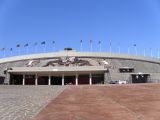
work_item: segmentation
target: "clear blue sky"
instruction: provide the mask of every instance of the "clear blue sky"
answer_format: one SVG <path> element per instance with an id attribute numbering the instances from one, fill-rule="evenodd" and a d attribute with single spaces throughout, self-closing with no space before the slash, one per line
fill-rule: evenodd
<path id="1" fill-rule="evenodd" d="M 29 52 L 32 53 L 33 51 L 33 43 L 38 42 L 39 44 L 37 50 L 42 53 L 42 48 L 40 44 L 42 41 L 46 41 L 47 51 L 52 51 L 52 41 L 55 41 L 56 50 L 61 50 L 65 47 L 71 47 L 77 50 L 80 50 L 80 40 L 83 39 L 83 50 L 89 51 L 89 40 L 92 39 L 93 41 L 93 51 L 98 51 L 98 41 L 101 40 L 102 44 L 102 51 L 109 51 L 109 41 L 111 40 L 112 44 L 112 48 L 114 52 L 118 51 L 118 43 L 120 43 L 122 53 L 127 53 L 127 46 L 130 45 L 131 53 L 135 54 L 133 44 L 137 44 L 138 53 L 143 55 L 143 49 L 146 48 L 146 54 L 150 55 L 150 48 L 153 48 L 153 53 L 156 57 L 157 51 L 156 51 L 160 46 L 160 0 L 0 0 L 0 48 L 9 48 L 13 47 L 13 54 L 17 53 L 16 45 L 19 44 L 23 45 L 27 43 L 29 44 Z M 25 53 L 25 49 L 20 47 L 21 51 L 21 55 Z M 4 56 L 2 50 L 0 53 L 0 57 Z M 6 55 L 9 55 L 9 51 L 6 51 Z"/>

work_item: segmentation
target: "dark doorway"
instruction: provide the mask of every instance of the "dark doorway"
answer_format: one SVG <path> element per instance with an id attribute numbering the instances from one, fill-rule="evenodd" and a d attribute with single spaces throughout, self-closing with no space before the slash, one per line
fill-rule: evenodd
<path id="1" fill-rule="evenodd" d="M 65 76 L 64 79 L 64 84 L 67 85 L 74 85 L 75 83 L 75 76 Z"/>
<path id="2" fill-rule="evenodd" d="M 38 85 L 48 85 L 48 78 L 50 77 L 46 76 L 39 76 L 38 79 L 37 83 L 38 81 Z"/>
<path id="3" fill-rule="evenodd" d="M 10 78 L 10 84 L 13 85 L 22 85 L 23 81 L 23 75 L 11 75 Z"/>
<path id="4" fill-rule="evenodd" d="M 62 77 L 56 76 L 52 76 L 51 79 L 51 85 L 62 85 Z"/>
<path id="5" fill-rule="evenodd" d="M 35 85 L 35 75 L 25 75 L 25 85 Z"/>
<path id="6" fill-rule="evenodd" d="M 92 84 L 104 84 L 104 74 L 92 74 Z"/>
<path id="7" fill-rule="evenodd" d="M 0 84 L 4 84 L 4 81 L 5 77 L 0 76 Z"/>
<path id="8" fill-rule="evenodd" d="M 79 75 L 78 78 L 78 84 L 89 84 L 89 75 Z"/>
<path id="9" fill-rule="evenodd" d="M 148 76 L 150 75 L 146 74 L 136 74 L 132 75 L 132 83 L 147 83 L 148 81 Z"/>

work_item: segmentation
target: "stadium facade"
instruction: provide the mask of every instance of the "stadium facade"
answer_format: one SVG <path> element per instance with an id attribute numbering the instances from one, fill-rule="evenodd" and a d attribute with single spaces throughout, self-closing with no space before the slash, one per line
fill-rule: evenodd
<path id="1" fill-rule="evenodd" d="M 48 53 L 35 54 L 29 55 L 17 56 L 6 58 L 0 59 L 0 84 L 19 85 L 64 85 L 71 84 L 75 85 L 88 84 L 90 85 L 95 84 L 107 84 L 112 81 L 119 80 L 124 80 L 128 83 L 156 83 L 160 82 L 160 63 L 159 59 L 150 58 L 146 57 L 129 55 L 98 52 L 77 52 L 73 50 L 64 50 L 64 51 Z"/>

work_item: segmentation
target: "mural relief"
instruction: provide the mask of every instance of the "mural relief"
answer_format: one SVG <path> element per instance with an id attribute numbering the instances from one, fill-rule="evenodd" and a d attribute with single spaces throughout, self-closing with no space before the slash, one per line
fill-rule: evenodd
<path id="1" fill-rule="evenodd" d="M 90 64 L 90 62 L 86 60 L 83 60 L 79 58 L 75 57 L 62 57 L 58 59 L 53 61 L 50 61 L 45 65 L 42 67 L 53 66 L 92 66 L 92 64 Z"/>

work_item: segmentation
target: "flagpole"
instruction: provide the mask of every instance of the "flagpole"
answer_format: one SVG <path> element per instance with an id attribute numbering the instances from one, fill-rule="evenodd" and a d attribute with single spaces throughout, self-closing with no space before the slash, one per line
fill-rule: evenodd
<path id="1" fill-rule="evenodd" d="M 51 42 L 53 43 L 53 47 L 52 51 L 56 50 L 55 49 L 55 41 Z"/>
<path id="2" fill-rule="evenodd" d="M 6 55 L 5 49 L 4 48 L 3 52 L 4 50 L 4 58 Z"/>
<path id="3" fill-rule="evenodd" d="M 110 54 L 112 50 L 111 40 L 110 41 Z"/>
<path id="4" fill-rule="evenodd" d="M 28 54 L 28 43 L 24 45 L 24 46 L 26 50 L 26 54 Z"/>
<path id="5" fill-rule="evenodd" d="M 34 43 L 34 53 L 37 53 L 37 43 L 38 42 Z"/>
<path id="6" fill-rule="evenodd" d="M 128 44 L 128 54 L 130 54 L 130 46 Z"/>
<path id="7" fill-rule="evenodd" d="M 20 44 L 17 44 L 16 46 L 18 50 L 18 55 L 20 55 Z"/>
<path id="8" fill-rule="evenodd" d="M 43 47 L 43 51 L 45 54 L 45 44 Z"/>
<path id="9" fill-rule="evenodd" d="M 28 45 L 26 48 L 26 54 L 28 54 Z"/>
<path id="10" fill-rule="evenodd" d="M 144 47 L 144 58 L 146 56 L 146 52 Z"/>
<path id="11" fill-rule="evenodd" d="M 134 45 L 135 51 L 135 55 L 137 55 L 137 45 L 136 44 Z"/>
<path id="12" fill-rule="evenodd" d="M 118 53 L 120 54 L 121 53 L 120 44 L 119 42 L 118 47 Z"/>
<path id="13" fill-rule="evenodd" d="M 83 41 L 81 39 L 80 44 L 80 49 L 82 53 L 82 48 L 83 50 L 82 46 L 82 43 Z"/>
<path id="14" fill-rule="evenodd" d="M 37 44 L 35 47 L 35 53 L 37 53 Z"/>
<path id="15" fill-rule="evenodd" d="M 90 52 L 92 52 L 92 40 L 90 40 Z"/>
<path id="16" fill-rule="evenodd" d="M 13 54 L 11 50 L 10 52 L 10 56 L 14 55 Z"/>
<path id="17" fill-rule="evenodd" d="M 101 52 L 101 41 L 99 41 L 99 52 Z"/>
<path id="18" fill-rule="evenodd" d="M 150 56 L 153 57 L 152 54 L 152 48 L 150 48 Z"/>
<path id="19" fill-rule="evenodd" d="M 18 47 L 18 55 L 20 55 L 20 47 Z"/>
<path id="20" fill-rule="evenodd" d="M 10 48 L 10 56 L 12 56 L 13 52 L 12 54 L 12 50 L 14 49 Z"/>
<path id="21" fill-rule="evenodd" d="M 158 50 L 157 48 L 158 52 L 157 58 L 159 59 L 159 48 Z"/>
<path id="22" fill-rule="evenodd" d="M 41 41 L 41 45 L 45 45 L 43 47 L 43 51 L 45 54 L 46 50 L 46 44 L 44 40 L 42 43 Z"/>

